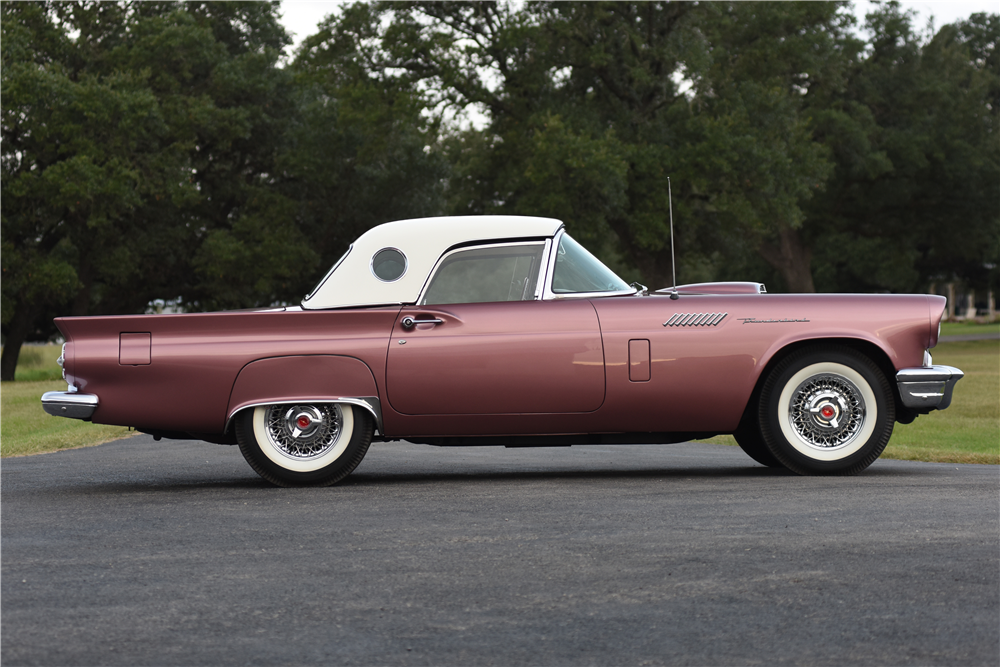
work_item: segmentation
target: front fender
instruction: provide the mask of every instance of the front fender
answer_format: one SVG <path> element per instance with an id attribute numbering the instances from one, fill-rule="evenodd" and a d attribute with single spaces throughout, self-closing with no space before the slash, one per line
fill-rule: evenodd
<path id="1" fill-rule="evenodd" d="M 853 297 L 843 295 L 813 296 L 815 303 L 829 303 L 824 310 L 818 310 L 801 295 L 790 295 L 784 298 L 808 318 L 809 324 L 783 332 L 771 340 L 758 363 L 758 374 L 765 369 L 772 360 L 793 345 L 838 341 L 852 341 L 879 349 L 895 371 L 905 368 L 919 366 L 923 363 L 924 351 L 936 344 L 937 326 L 944 303 L 944 298 L 931 295 L 868 295 Z M 751 321 L 751 326 L 780 326 L 764 323 L 756 324 Z"/>
<path id="2" fill-rule="evenodd" d="M 279 403 L 314 402 L 341 402 L 359 406 L 368 410 L 375 420 L 377 429 L 382 433 L 382 418 L 379 395 L 373 373 L 365 363 L 356 358 L 336 355 L 303 355 L 268 358 L 254 361 L 243 367 L 234 383 L 226 414 L 226 430 L 237 412 L 250 407 Z"/>

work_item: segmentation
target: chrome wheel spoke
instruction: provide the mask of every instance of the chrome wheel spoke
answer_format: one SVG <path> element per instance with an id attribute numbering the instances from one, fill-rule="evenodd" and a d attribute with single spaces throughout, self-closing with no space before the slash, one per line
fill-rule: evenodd
<path id="1" fill-rule="evenodd" d="M 789 422 L 800 438 L 812 447 L 830 449 L 842 447 L 852 442 L 864 426 L 866 415 L 866 406 L 860 391 L 848 378 L 834 374 L 822 374 L 808 378 L 795 389 L 789 403 Z"/>
<path id="2" fill-rule="evenodd" d="M 341 408 L 335 404 L 323 404 L 321 405 L 274 405 L 268 408 L 265 419 L 266 433 L 272 445 L 286 455 L 295 459 L 306 460 L 322 456 L 336 445 L 340 437 L 344 419 Z"/>

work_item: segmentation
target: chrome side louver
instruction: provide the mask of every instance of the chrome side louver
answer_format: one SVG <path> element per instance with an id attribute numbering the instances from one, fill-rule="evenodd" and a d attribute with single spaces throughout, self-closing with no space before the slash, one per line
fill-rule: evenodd
<path id="1" fill-rule="evenodd" d="M 662 324 L 666 327 L 699 327 L 716 326 L 724 320 L 728 313 L 676 313 L 667 321 Z"/>

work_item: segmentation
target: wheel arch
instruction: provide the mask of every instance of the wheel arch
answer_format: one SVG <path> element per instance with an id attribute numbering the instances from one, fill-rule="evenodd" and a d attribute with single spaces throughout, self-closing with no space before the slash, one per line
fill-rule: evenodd
<path id="1" fill-rule="evenodd" d="M 382 413 L 378 397 L 332 396 L 325 396 L 311 397 L 305 396 L 293 398 L 275 398 L 255 403 L 239 406 L 228 416 L 225 431 L 227 435 L 235 432 L 234 427 L 236 417 L 243 411 L 265 406 L 284 403 L 328 404 L 332 403 L 345 404 L 365 409 L 373 419 L 377 431 L 382 435 Z"/>
<path id="2" fill-rule="evenodd" d="M 379 432 L 384 433 L 380 398 L 374 376 L 367 364 L 357 358 L 337 355 L 296 355 L 259 359 L 244 365 L 234 382 L 227 408 L 224 431 L 228 434 L 234 429 L 235 418 L 239 412 L 261 406 L 282 403 L 341 403 L 359 407 L 370 413 Z"/>
<path id="3" fill-rule="evenodd" d="M 897 422 L 911 423 L 917 414 L 904 406 L 895 379 L 896 370 L 888 354 L 882 347 L 868 340 L 849 337 L 825 337 L 799 340 L 790 343 L 775 351 L 767 361 L 758 376 L 743 418 L 755 409 L 764 383 L 774 367 L 791 354 L 799 350 L 810 347 L 821 347 L 825 345 L 839 345 L 850 348 L 865 355 L 875 363 L 885 376 L 892 390 Z"/>

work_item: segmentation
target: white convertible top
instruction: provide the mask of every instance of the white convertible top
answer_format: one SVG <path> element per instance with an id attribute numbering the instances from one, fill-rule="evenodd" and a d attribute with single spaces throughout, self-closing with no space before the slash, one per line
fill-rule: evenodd
<path id="1" fill-rule="evenodd" d="M 454 216 L 397 221 L 376 226 L 359 237 L 339 263 L 335 265 L 315 290 L 302 301 L 302 308 L 309 310 L 387 304 L 415 303 L 431 270 L 444 252 L 457 245 L 479 241 L 489 242 L 510 239 L 553 237 L 562 226 L 562 221 L 548 218 L 516 216 Z M 398 250 L 406 257 L 406 269 L 402 276 L 392 281 L 379 280 L 373 271 L 372 262 L 375 254 L 384 249 Z"/>

